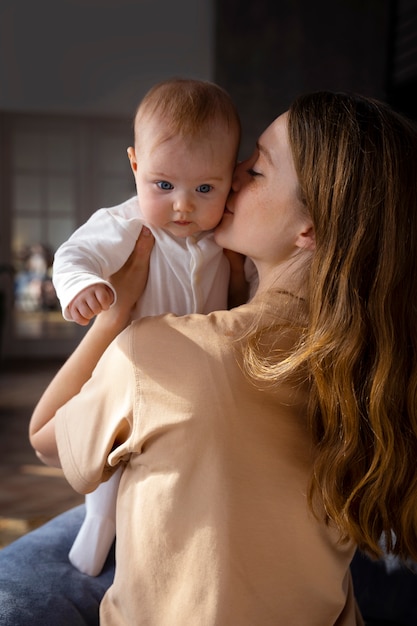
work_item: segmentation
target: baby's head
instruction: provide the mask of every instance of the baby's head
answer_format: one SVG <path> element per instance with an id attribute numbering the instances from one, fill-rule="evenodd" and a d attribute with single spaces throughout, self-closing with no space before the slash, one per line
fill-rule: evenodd
<path id="1" fill-rule="evenodd" d="M 230 188 L 240 140 L 240 123 L 236 108 L 228 94 L 220 87 L 210 82 L 188 79 L 172 79 L 156 85 L 144 97 L 137 110 L 134 123 L 135 145 L 127 150 L 135 180 L 139 202 L 144 218 L 151 226 L 163 228 L 180 237 L 187 237 L 214 228 L 221 219 Z"/>

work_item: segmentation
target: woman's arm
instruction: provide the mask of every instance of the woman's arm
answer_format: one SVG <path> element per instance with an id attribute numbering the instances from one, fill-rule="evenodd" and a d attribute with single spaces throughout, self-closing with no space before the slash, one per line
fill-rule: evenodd
<path id="1" fill-rule="evenodd" d="M 130 323 L 132 310 L 144 290 L 148 275 L 150 254 L 153 246 L 154 240 L 149 230 L 143 227 L 133 252 L 121 270 L 110 278 L 118 294 L 117 302 L 111 309 L 102 312 L 96 319 L 84 338 L 53 379 L 41 397 L 32 415 L 29 428 L 29 436 L 31 444 L 42 461 L 49 465 L 60 466 L 55 439 L 54 416 L 57 410 L 78 393 L 83 385 L 91 376 L 94 369 L 105 350 L 123 329 Z"/>

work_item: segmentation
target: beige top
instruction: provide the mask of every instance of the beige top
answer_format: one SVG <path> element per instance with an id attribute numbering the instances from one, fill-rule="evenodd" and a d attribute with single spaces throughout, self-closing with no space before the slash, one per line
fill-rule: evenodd
<path id="1" fill-rule="evenodd" d="M 353 600 L 349 566 L 355 546 L 338 545 L 336 533 L 312 516 L 305 499 L 312 460 L 311 444 L 305 421 L 306 389 L 285 383 L 275 392 L 259 390 L 246 380 L 239 366 L 239 352 L 235 338 L 259 310 L 253 303 L 228 311 L 181 317 L 170 315 L 136 321 L 109 347 L 84 389 L 56 414 L 56 430 L 60 458 L 68 481 L 82 494 L 93 490 L 121 462 L 126 464 L 119 489 L 117 519 L 116 579 L 102 601 L 100 618 L 102 626 L 352 626 L 362 623 Z M 295 337 L 295 331 L 289 331 L 288 323 L 282 318 L 282 348 L 289 348 Z M 281 321 L 275 309 L 274 318 Z"/>

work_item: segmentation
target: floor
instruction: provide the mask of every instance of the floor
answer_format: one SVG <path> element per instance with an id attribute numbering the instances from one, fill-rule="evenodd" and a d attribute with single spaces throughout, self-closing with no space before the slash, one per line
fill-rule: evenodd
<path id="1" fill-rule="evenodd" d="M 55 361 L 37 361 L 29 360 L 25 362 L 20 361 L 0 362 L 0 548 L 16 538 L 58 514 L 83 502 L 84 498 L 73 491 L 63 477 L 61 470 L 44 466 L 37 458 L 28 441 L 28 426 L 31 414 L 42 392 L 62 363 Z"/>

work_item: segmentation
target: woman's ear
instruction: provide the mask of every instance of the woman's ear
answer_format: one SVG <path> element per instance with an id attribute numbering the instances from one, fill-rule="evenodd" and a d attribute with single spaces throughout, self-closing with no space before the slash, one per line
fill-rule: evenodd
<path id="1" fill-rule="evenodd" d="M 130 162 L 131 168 L 134 174 L 136 173 L 137 169 L 137 161 L 135 151 L 136 150 L 132 147 L 128 147 L 127 152 L 128 157 Z"/>
<path id="2" fill-rule="evenodd" d="M 313 225 L 310 221 L 298 236 L 296 242 L 296 246 L 300 248 L 305 250 L 314 251 L 316 246 L 315 237 L 315 233 Z"/>

